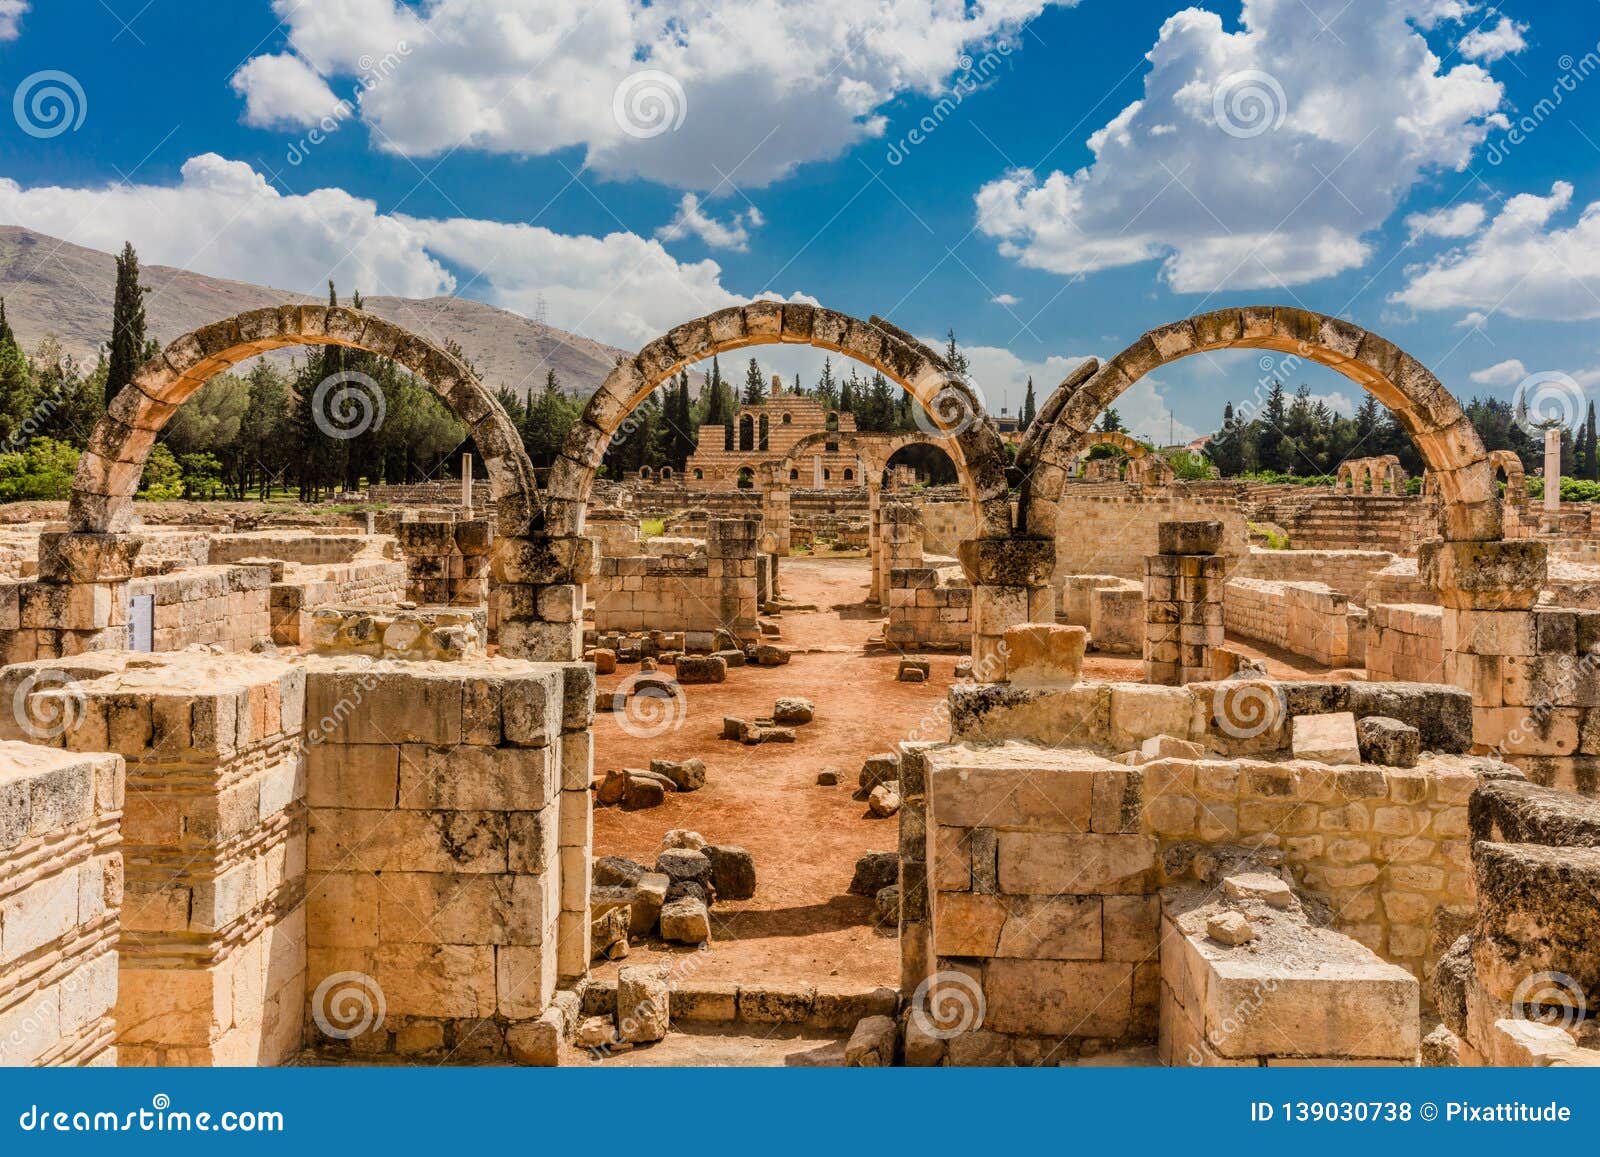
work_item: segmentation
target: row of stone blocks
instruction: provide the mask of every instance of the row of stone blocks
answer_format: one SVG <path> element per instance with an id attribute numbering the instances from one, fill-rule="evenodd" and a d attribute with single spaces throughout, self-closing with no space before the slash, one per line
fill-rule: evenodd
<path id="1" fill-rule="evenodd" d="M 123 760 L 111 754 L 81 755 L 14 741 L 0 741 L 0 1066 L 98 1066 L 118 1063 L 112 1009 L 117 997 L 117 917 L 123 900 L 123 864 L 116 845 L 125 789 Z"/>
<path id="2" fill-rule="evenodd" d="M 591 669 L 498 659 L 445 664 L 318 657 L 296 665 L 260 656 L 96 656 L 51 682 L 26 666 L 4 672 L 5 691 L 24 702 L 34 745 L 11 745 L 45 758 L 128 766 L 128 800 L 119 824 L 127 877 L 117 960 L 116 1032 L 123 1064 L 274 1064 L 310 1047 L 467 1058 L 553 1059 L 557 1022 L 545 1014 L 558 976 L 580 976 L 587 967 Z M 27 913 L 14 924 L 0 907 L 0 939 L 15 926 L 26 944 Z M 23 976 L 5 958 L 0 993 Z M 98 756 L 53 752 L 40 744 L 117 754 Z M 119 828 L 113 813 L 104 836 L 114 848 Z"/>

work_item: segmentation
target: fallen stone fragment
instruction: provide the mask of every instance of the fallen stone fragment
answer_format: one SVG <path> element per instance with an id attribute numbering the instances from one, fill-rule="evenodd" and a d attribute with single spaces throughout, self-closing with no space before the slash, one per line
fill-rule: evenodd
<path id="1" fill-rule="evenodd" d="M 774 666 L 787 664 L 790 660 L 790 652 L 788 648 L 772 644 L 762 643 L 755 648 L 755 660 L 758 665 L 765 666 Z"/>
<path id="2" fill-rule="evenodd" d="M 1205 756 L 1205 749 L 1201 744 L 1188 741 L 1166 734 L 1161 734 L 1144 739 L 1139 751 L 1146 761 L 1158 758 L 1201 759 Z"/>
<path id="3" fill-rule="evenodd" d="M 799 697 L 784 697 L 778 699 L 774 705 L 773 718 L 775 723 L 789 725 L 810 723 L 814 717 L 814 705 L 810 700 Z"/>
<path id="4" fill-rule="evenodd" d="M 756 888 L 756 872 L 753 858 L 749 852 L 741 847 L 730 845 L 706 845 L 701 850 L 711 864 L 711 879 L 715 897 L 720 900 L 741 900 L 753 898 Z"/>
<path id="5" fill-rule="evenodd" d="M 630 811 L 643 810 L 659 806 L 664 802 L 666 790 L 660 782 L 653 778 L 629 772 L 626 776 L 626 784 L 623 798 L 621 802 L 623 810 Z"/>
<path id="6" fill-rule="evenodd" d="M 1361 760 L 1367 763 L 1400 768 L 1414 768 L 1420 758 L 1421 736 L 1418 729 L 1393 718 L 1373 715 L 1360 719 L 1356 726 Z"/>
<path id="7" fill-rule="evenodd" d="M 895 851 L 866 853 L 857 860 L 852 880 L 848 888 L 849 894 L 875 897 L 882 889 L 898 882 L 899 864 L 899 853 Z"/>
<path id="8" fill-rule="evenodd" d="M 1224 895 L 1233 900 L 1258 899 L 1275 908 L 1286 909 L 1294 905 L 1294 895 L 1289 885 L 1279 877 L 1262 872 L 1248 872 L 1226 877 L 1223 882 Z"/>
<path id="9" fill-rule="evenodd" d="M 595 666 L 597 675 L 605 675 L 615 673 L 617 666 L 617 656 L 615 651 L 605 648 L 597 648 L 590 654 Z"/>
<path id="10" fill-rule="evenodd" d="M 873 788 L 868 797 L 868 809 L 873 816 L 885 818 L 895 815 L 901 807 L 901 798 L 898 791 L 898 781 L 890 781 Z"/>
<path id="11" fill-rule="evenodd" d="M 875 899 L 880 919 L 884 924 L 898 925 L 900 914 L 900 889 L 898 884 L 892 884 L 878 891 Z"/>
<path id="12" fill-rule="evenodd" d="M 868 791 L 882 783 L 898 780 L 900 772 L 898 755 L 891 753 L 878 753 L 869 757 L 864 762 L 858 777 L 858 786 Z"/>
<path id="13" fill-rule="evenodd" d="M 843 773 L 839 768 L 825 768 L 817 774 L 816 783 L 820 786 L 836 786 L 841 780 Z"/>
<path id="14" fill-rule="evenodd" d="M 897 1040 L 896 1022 L 888 1016 L 873 1016 L 862 1019 L 856 1026 L 846 1046 L 846 1064 L 850 1067 L 888 1067 L 893 1065 Z"/>
<path id="15" fill-rule="evenodd" d="M 686 849 L 697 851 L 703 850 L 707 843 L 701 834 L 693 830 L 680 828 L 670 830 L 663 835 L 658 853 L 665 850 Z"/>
<path id="16" fill-rule="evenodd" d="M 1231 946 L 1240 946 L 1256 938 L 1256 933 L 1248 920 L 1241 912 L 1227 911 L 1210 915 L 1207 920 L 1207 935 L 1220 943 Z"/>
<path id="17" fill-rule="evenodd" d="M 687 896 L 670 901 L 662 909 L 660 915 L 661 938 L 671 942 L 694 945 L 705 943 L 710 939 L 709 913 L 704 902 L 697 898 Z"/>
<path id="18" fill-rule="evenodd" d="M 706 781 L 706 766 L 698 757 L 680 761 L 661 759 L 652 759 L 649 771 L 666 777 L 677 791 L 690 792 L 698 790 L 704 786 Z"/>
<path id="19" fill-rule="evenodd" d="M 675 668 L 678 683 L 685 685 L 723 683 L 726 678 L 727 665 L 723 660 L 715 656 L 699 656 L 685 655 L 680 658 Z"/>
<path id="20" fill-rule="evenodd" d="M 609 886 L 614 885 L 631 886 L 637 883 L 639 879 L 647 870 L 644 866 L 619 856 L 600 856 L 594 861 L 591 874 L 592 882 L 599 886 Z"/>
<path id="21" fill-rule="evenodd" d="M 580 1023 L 574 1036 L 574 1042 L 578 1047 L 595 1049 L 607 1047 L 616 1042 L 616 1028 L 612 1018 L 601 1016 L 585 1017 Z"/>
<path id="22" fill-rule="evenodd" d="M 646 966 L 630 966 L 621 968 L 618 974 L 617 1009 L 618 1038 L 624 1042 L 635 1043 L 655 1041 L 665 1038 L 670 1018 L 670 997 L 666 968 Z"/>
<path id="23" fill-rule="evenodd" d="M 1310 760 L 1331 765 L 1359 764 L 1361 760 L 1355 717 L 1351 712 L 1294 716 L 1292 738 L 1293 758 Z"/>

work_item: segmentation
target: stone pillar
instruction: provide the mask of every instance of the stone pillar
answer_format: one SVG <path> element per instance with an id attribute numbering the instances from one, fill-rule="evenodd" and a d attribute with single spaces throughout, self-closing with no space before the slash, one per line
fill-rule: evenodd
<path id="1" fill-rule="evenodd" d="M 1542 639 L 1534 608 L 1547 574 L 1547 543 L 1531 539 L 1481 542 L 1428 541 L 1418 549 L 1419 576 L 1437 591 L 1443 608 L 1442 643 L 1445 682 L 1469 690 L 1473 703 L 1473 743 L 1477 749 L 1501 752 L 1508 758 L 1570 756 L 1580 748 L 1583 713 L 1574 704 L 1593 692 L 1594 672 L 1568 654 L 1563 668 L 1556 653 L 1575 651 L 1574 640 Z M 1548 651 L 1553 668 L 1546 672 L 1543 657 Z"/>
<path id="2" fill-rule="evenodd" d="M 879 505 L 872 543 L 872 558 L 871 601 L 887 602 L 891 585 L 891 571 L 901 568 L 922 568 L 924 560 L 924 533 L 921 515 L 915 507 L 898 501 Z"/>
<path id="3" fill-rule="evenodd" d="M 1226 559 L 1216 553 L 1221 544 L 1222 524 L 1217 521 L 1166 521 L 1158 524 L 1158 554 L 1145 559 L 1145 623 L 1144 657 L 1148 684 L 1175 685 L 1206 681 L 1213 677 L 1212 656 L 1224 641 L 1223 599 Z"/>
<path id="4" fill-rule="evenodd" d="M 870 573 L 868 603 L 880 604 L 887 599 L 887 584 L 885 570 L 882 561 L 882 518 L 881 485 L 877 480 L 869 480 L 867 489 L 868 495 L 868 542 Z"/>
<path id="5" fill-rule="evenodd" d="M 790 494 L 786 480 L 780 481 L 777 476 L 781 471 L 781 467 L 774 470 L 774 479 L 769 483 L 763 498 L 763 520 L 765 531 L 774 536 L 774 553 L 780 556 L 788 556 L 791 551 L 790 518 Z"/>
<path id="6" fill-rule="evenodd" d="M 13 659 L 69 657 L 89 651 L 116 650 L 127 647 L 127 583 L 134 575 L 135 561 L 145 539 L 128 533 L 46 532 L 40 536 L 37 582 L 20 584 L 18 637 L 8 654 Z"/>
<path id="7" fill-rule="evenodd" d="M 583 536 L 563 537 L 507 535 L 496 537 L 489 552 L 490 570 L 493 581 L 500 655 L 546 662 L 575 662 L 582 657 L 582 617 L 584 602 L 584 584 L 594 578 L 599 551 L 595 540 Z"/>
<path id="8" fill-rule="evenodd" d="M 718 584 L 718 617 L 723 627 L 745 643 L 760 642 L 760 632 L 757 614 L 758 523 L 752 519 L 711 519 L 708 524 L 707 540 L 708 576 Z"/>
<path id="9" fill-rule="evenodd" d="M 969 540 L 961 543 L 956 554 L 973 589 L 972 599 L 974 679 L 979 682 L 1004 682 L 1007 676 L 1005 633 L 1008 628 L 1027 622 L 1054 623 L 1055 595 L 1050 583 L 1055 567 L 1055 544 L 1053 539 L 1014 537 Z"/>
<path id="10" fill-rule="evenodd" d="M 1561 427 L 1550 427 L 1545 431 L 1544 444 L 1544 485 L 1542 529 L 1545 533 L 1555 533 L 1559 528 L 1561 461 Z"/>
<path id="11" fill-rule="evenodd" d="M 454 526 L 451 522 L 415 521 L 400 524 L 396 529 L 396 535 L 406 564 L 407 576 L 406 598 L 421 605 L 447 605 L 450 601 L 450 558 L 455 552 Z"/>
<path id="12" fill-rule="evenodd" d="M 461 505 L 469 518 L 473 508 L 472 454 L 464 453 L 462 457 L 461 490 Z"/>

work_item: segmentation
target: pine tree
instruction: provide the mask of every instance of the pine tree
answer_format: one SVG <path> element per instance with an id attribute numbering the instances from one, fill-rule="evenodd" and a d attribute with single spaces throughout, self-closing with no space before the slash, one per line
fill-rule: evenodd
<path id="1" fill-rule="evenodd" d="M 958 346 L 953 328 L 947 330 L 947 345 L 944 357 L 951 371 L 956 374 L 964 377 L 969 373 L 970 363 Z"/>
<path id="2" fill-rule="evenodd" d="M 831 410 L 838 408 L 839 404 L 839 388 L 831 367 L 831 359 L 825 356 L 824 365 L 815 388 L 814 395 L 824 408 Z"/>
<path id="3" fill-rule="evenodd" d="M 1114 407 L 1108 407 L 1103 414 L 1097 429 L 1103 432 L 1125 432 L 1126 429 L 1118 412 Z"/>
<path id="4" fill-rule="evenodd" d="M 1019 424 L 1021 430 L 1026 431 L 1032 424 L 1036 417 L 1036 407 L 1033 378 L 1028 375 L 1026 391 Z"/>
<path id="5" fill-rule="evenodd" d="M 1588 405 L 1586 425 L 1587 451 L 1587 478 L 1591 481 L 1600 481 L 1600 452 L 1597 452 L 1597 433 L 1595 404 L 1592 400 Z"/>
<path id="6" fill-rule="evenodd" d="M 841 387 L 838 409 L 842 412 L 855 413 L 861 402 L 861 394 L 862 386 L 855 367 L 852 363 L 850 374 Z"/>
<path id="7" fill-rule="evenodd" d="M 742 399 L 742 404 L 748 406 L 759 405 L 765 401 L 767 394 L 766 380 L 757 360 L 753 357 L 749 361 Z"/>
<path id="8" fill-rule="evenodd" d="M 130 383 L 146 354 L 146 317 L 144 303 L 144 287 L 139 283 L 140 271 L 138 258 L 131 244 L 125 242 L 124 250 L 116 260 L 116 276 L 109 364 L 105 387 L 105 399 L 108 406 L 119 391 Z"/>
<path id="9" fill-rule="evenodd" d="M 17 344 L 15 336 L 6 318 L 4 298 L 0 296 L 0 346 Z"/>

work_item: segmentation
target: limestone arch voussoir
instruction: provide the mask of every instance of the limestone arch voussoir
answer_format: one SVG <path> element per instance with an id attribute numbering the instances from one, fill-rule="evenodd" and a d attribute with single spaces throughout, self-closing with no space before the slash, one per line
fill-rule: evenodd
<path id="1" fill-rule="evenodd" d="M 723 309 L 683 323 L 643 347 L 633 358 L 619 364 L 592 398 L 563 449 L 561 461 L 572 466 L 552 470 L 546 485 L 551 495 L 586 503 L 605 447 L 637 407 L 676 372 L 690 364 L 729 350 L 765 344 L 805 344 L 845 354 L 880 372 L 916 398 L 940 432 L 931 438 L 949 453 L 973 505 L 980 536 L 1005 537 L 1012 530 L 1003 445 L 978 393 L 968 381 L 952 374 L 931 350 L 881 319 L 866 321 L 815 305 L 761 300 Z M 600 443 L 581 429 L 585 424 L 600 433 Z"/>
<path id="2" fill-rule="evenodd" d="M 1457 400 L 1425 366 L 1381 336 L 1345 320 L 1293 307 L 1247 306 L 1203 314 L 1151 330 L 1071 388 L 1066 398 L 1050 397 L 1039 413 L 1054 416 L 1024 450 L 1045 462 L 1063 465 L 1087 448 L 1094 418 L 1142 376 L 1172 361 L 1201 352 L 1231 348 L 1269 349 L 1324 365 L 1366 389 L 1395 414 L 1437 480 L 1443 503 L 1443 534 L 1453 540 L 1493 540 L 1502 533 L 1499 502 L 1487 453 Z M 1053 471 L 1025 472 L 1021 507 L 1026 533 L 1037 536 L 1052 534 L 1063 479 Z"/>
<path id="3" fill-rule="evenodd" d="M 491 494 L 510 509 L 532 513 L 536 494 L 533 471 L 515 427 L 499 403 L 458 359 L 424 339 L 376 316 L 347 308 L 291 304 L 253 310 L 212 323 L 176 339 L 136 373 L 134 380 L 113 399 L 91 433 L 87 450 L 80 459 L 69 504 L 68 523 L 73 532 L 106 533 L 125 531 L 133 524 L 133 496 L 155 437 L 182 403 L 218 374 L 258 354 L 298 345 L 342 345 L 389 357 L 429 385 L 452 413 L 468 427 L 489 471 Z"/>

